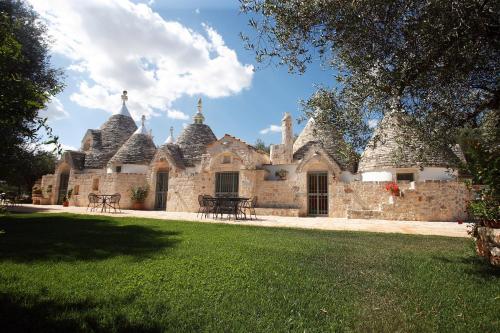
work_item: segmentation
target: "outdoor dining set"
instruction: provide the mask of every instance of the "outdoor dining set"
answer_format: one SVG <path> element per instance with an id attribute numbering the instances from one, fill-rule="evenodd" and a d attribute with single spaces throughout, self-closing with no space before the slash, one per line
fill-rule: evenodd
<path id="1" fill-rule="evenodd" d="M 92 211 L 97 211 L 100 209 L 101 212 L 105 212 L 114 210 L 115 213 L 121 211 L 120 204 L 121 195 L 119 193 L 111 194 L 100 194 L 90 193 L 88 196 L 89 203 L 86 209 Z"/>
<path id="2" fill-rule="evenodd" d="M 223 218 L 225 214 L 227 218 L 233 218 L 236 220 L 246 219 L 248 218 L 253 219 L 253 218 L 257 219 L 255 208 L 257 203 L 257 197 L 250 198 L 240 197 L 213 197 L 209 195 L 198 195 L 198 201 L 200 206 L 198 211 L 197 216 L 206 217 L 212 216 L 212 218 Z"/>

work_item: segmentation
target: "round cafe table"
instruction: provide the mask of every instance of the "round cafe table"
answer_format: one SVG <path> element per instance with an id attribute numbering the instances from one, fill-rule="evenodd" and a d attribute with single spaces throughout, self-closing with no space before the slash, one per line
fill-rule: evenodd
<path id="1" fill-rule="evenodd" d="M 107 203 L 109 202 L 109 198 L 113 196 L 114 195 L 108 194 L 99 194 L 95 195 L 99 198 L 99 203 L 101 206 L 101 212 L 106 212 L 107 207 L 109 207 L 111 212 L 111 206 Z"/>

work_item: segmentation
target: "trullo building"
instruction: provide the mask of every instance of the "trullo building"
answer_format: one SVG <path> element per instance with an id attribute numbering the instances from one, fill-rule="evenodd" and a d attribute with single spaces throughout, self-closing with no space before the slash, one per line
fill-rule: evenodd
<path id="1" fill-rule="evenodd" d="M 57 165 L 54 173 L 43 177 L 39 183 L 44 190 L 45 202 L 57 204 L 68 191 L 72 191 L 71 205 L 87 206 L 89 193 L 104 194 L 121 193 L 121 206 L 126 209 L 131 206 L 130 191 L 132 186 L 149 186 L 149 193 L 145 203 L 147 209 L 194 212 L 198 210 L 198 195 L 257 197 L 257 214 L 295 216 L 323 216 L 353 218 L 373 218 L 415 220 L 453 220 L 462 216 L 468 194 L 464 185 L 456 179 L 456 172 L 448 168 L 452 165 L 439 155 L 426 166 L 411 158 L 395 164 L 391 158 L 397 143 L 391 133 L 385 142 L 367 148 L 361 157 L 358 170 L 356 160 L 339 152 L 339 146 L 345 144 L 339 136 L 332 133 L 321 133 L 311 118 L 294 143 L 292 118 L 286 112 L 282 120 L 282 143 L 271 146 L 270 155 L 229 134 L 217 138 L 203 114 L 201 98 L 191 124 L 185 127 L 175 140 L 173 129 L 164 144 L 156 146 L 143 118 L 138 128 L 127 108 L 127 93 L 123 92 L 121 109 L 113 115 L 98 129 L 90 129 L 85 132 L 80 150 L 65 152 Z M 385 188 L 386 181 L 398 181 L 401 195 L 394 198 Z M 381 121 L 380 127 L 395 120 L 389 117 Z"/>

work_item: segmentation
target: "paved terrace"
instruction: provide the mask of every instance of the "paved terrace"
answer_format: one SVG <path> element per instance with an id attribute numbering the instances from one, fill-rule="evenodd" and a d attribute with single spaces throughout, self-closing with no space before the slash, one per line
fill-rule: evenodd
<path id="1" fill-rule="evenodd" d="M 265 227 L 281 227 L 326 230 L 361 231 L 370 232 L 393 233 L 446 236 L 453 237 L 468 237 L 466 224 L 459 224 L 455 222 L 402 221 L 385 220 L 350 219 L 340 218 L 318 217 L 302 217 L 258 216 L 258 220 L 235 220 L 203 218 L 197 217 L 197 213 L 179 212 L 151 211 L 124 210 L 120 213 L 103 213 L 86 211 L 86 207 L 64 207 L 60 205 L 33 205 L 26 204 L 11 208 L 9 210 L 20 212 L 70 213 L 78 214 L 101 215 L 105 215 L 117 217 L 134 217 L 149 218 L 169 220 L 178 220 L 202 222 L 207 223 L 218 223 L 240 225 L 249 225 Z"/>

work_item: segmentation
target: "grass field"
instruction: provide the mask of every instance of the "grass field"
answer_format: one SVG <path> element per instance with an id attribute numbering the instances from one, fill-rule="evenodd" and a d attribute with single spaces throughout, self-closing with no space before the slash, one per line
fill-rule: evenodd
<path id="1" fill-rule="evenodd" d="M 144 219 L 59 214 L 1 215 L 0 232 L 0 332 L 47 331 L 131 331 L 136 332 L 177 331 L 298 331 L 379 331 L 500 332 L 500 274 L 474 256 L 470 239 L 353 232 L 336 232 L 250 227 Z"/>

